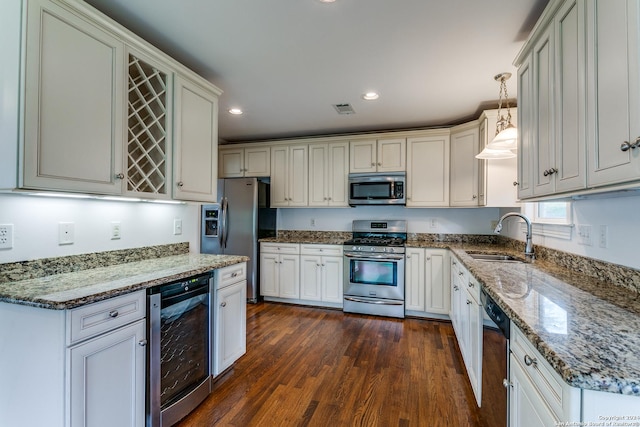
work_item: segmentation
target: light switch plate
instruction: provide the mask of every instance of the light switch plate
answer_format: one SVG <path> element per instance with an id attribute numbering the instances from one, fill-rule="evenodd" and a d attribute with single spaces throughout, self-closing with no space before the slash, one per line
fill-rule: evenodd
<path id="1" fill-rule="evenodd" d="M 117 240 L 121 238 L 121 226 L 120 222 L 116 221 L 112 221 L 111 224 L 111 231 L 110 236 L 111 234 L 111 240 Z"/>
<path id="2" fill-rule="evenodd" d="M 174 218 L 173 234 L 176 235 L 181 235 L 182 233 L 182 220 L 178 218 L 176 218 L 175 220 Z"/>
<path id="3" fill-rule="evenodd" d="M 581 245 L 592 246 L 592 226 L 588 225 L 578 225 L 578 243 Z"/>

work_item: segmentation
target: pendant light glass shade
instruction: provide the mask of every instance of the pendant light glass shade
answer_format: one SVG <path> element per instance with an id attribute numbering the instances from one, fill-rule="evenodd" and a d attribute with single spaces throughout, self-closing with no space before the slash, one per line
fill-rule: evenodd
<path id="1" fill-rule="evenodd" d="M 499 132 L 491 142 L 487 144 L 487 148 L 494 149 L 498 149 L 517 150 L 517 129 L 513 125 L 509 123 L 506 128 Z"/>
<path id="2" fill-rule="evenodd" d="M 482 152 L 475 156 L 478 159 L 507 159 L 517 157 L 514 153 L 508 149 L 492 149 L 487 146 Z"/>

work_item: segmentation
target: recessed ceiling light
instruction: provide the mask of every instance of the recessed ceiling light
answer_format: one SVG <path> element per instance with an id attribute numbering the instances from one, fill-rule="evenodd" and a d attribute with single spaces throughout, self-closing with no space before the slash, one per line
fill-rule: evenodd
<path id="1" fill-rule="evenodd" d="M 243 111 L 239 108 L 232 108 L 228 110 L 229 113 L 233 115 L 239 115 L 243 114 Z"/>
<path id="2" fill-rule="evenodd" d="M 364 94 L 363 93 L 362 98 L 365 100 L 375 100 L 379 98 L 379 94 L 375 92 L 368 92 Z"/>

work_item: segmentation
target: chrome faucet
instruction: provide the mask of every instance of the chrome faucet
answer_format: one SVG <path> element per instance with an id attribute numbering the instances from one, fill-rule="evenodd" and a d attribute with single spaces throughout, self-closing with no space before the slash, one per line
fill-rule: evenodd
<path id="1" fill-rule="evenodd" d="M 535 258 L 532 241 L 532 224 L 529 218 L 521 213 L 515 212 L 509 212 L 502 216 L 499 221 L 494 231 L 495 233 L 499 233 L 502 229 L 503 225 L 502 224 L 505 219 L 513 216 L 522 218 L 525 222 L 527 226 L 526 240 L 525 245 L 525 259 L 532 262 Z"/>

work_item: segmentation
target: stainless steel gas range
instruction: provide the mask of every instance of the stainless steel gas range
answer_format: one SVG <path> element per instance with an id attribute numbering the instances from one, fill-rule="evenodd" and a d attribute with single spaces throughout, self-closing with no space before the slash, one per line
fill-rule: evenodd
<path id="1" fill-rule="evenodd" d="M 343 311 L 348 312 L 404 318 L 404 304 L 405 288 L 404 279 L 405 257 L 405 243 L 407 235 L 407 226 L 406 221 L 398 220 L 356 220 L 352 222 L 353 239 L 344 243 L 344 298 Z"/>

